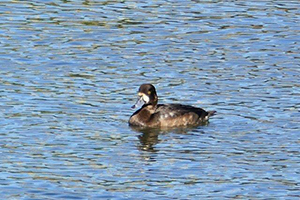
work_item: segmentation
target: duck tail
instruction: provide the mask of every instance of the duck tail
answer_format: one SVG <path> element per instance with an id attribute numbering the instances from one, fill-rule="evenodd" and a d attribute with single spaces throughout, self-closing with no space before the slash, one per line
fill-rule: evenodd
<path id="1" fill-rule="evenodd" d="M 207 118 L 209 118 L 211 116 L 215 115 L 216 111 L 207 111 L 208 115 L 207 113 Z"/>

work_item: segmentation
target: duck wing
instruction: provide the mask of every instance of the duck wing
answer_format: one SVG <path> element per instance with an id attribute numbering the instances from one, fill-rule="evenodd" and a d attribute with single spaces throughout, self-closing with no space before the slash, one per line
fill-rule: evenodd
<path id="1" fill-rule="evenodd" d="M 193 106 L 178 104 L 159 104 L 157 107 L 156 112 L 158 112 L 162 115 L 169 115 L 169 117 L 178 117 L 188 113 L 196 113 L 199 117 L 203 116 L 204 117 L 208 115 L 208 111 L 207 113 L 204 109 L 195 107 Z"/>
<path id="2" fill-rule="evenodd" d="M 155 118 L 160 122 L 161 126 L 173 126 L 192 125 L 196 125 L 203 122 L 207 121 L 210 116 L 214 114 L 214 111 L 210 111 L 208 112 L 201 108 L 198 108 L 193 106 L 178 104 L 158 104 L 155 112 L 153 116 Z"/>

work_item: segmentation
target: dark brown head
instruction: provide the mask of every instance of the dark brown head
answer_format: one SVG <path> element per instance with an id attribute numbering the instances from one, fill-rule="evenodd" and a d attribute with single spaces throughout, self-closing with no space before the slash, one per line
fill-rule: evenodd
<path id="1" fill-rule="evenodd" d="M 155 88 L 152 84 L 142 84 L 139 89 L 138 94 L 139 97 L 137 102 L 136 103 L 133 107 L 134 108 L 142 106 L 144 104 L 150 104 L 154 106 L 157 104 L 158 99 Z"/>

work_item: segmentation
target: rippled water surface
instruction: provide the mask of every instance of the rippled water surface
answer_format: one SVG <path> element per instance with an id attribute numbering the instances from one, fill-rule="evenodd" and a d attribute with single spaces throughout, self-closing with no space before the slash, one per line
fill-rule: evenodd
<path id="1" fill-rule="evenodd" d="M 233 198 L 244 199 L 300 199 L 300 111 L 300 5 L 299 1 L 159 1 L 55 1 L 0 1 L 0 195 L 2 199 L 215 199 Z M 212 117 L 208 125 L 190 129 L 152 130 L 134 130 L 128 126 L 127 119 L 135 111 L 129 108 L 134 102 L 139 84 L 150 82 L 156 86 L 161 103 L 183 103 L 217 111 L 217 115 Z"/>

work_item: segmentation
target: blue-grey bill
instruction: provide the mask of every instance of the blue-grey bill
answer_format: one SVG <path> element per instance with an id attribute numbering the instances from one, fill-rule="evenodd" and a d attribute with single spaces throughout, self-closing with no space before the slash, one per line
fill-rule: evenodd
<path id="1" fill-rule="evenodd" d="M 144 102 L 142 97 L 139 97 L 136 102 L 131 108 L 134 108 L 132 109 L 140 107 L 144 105 Z"/>

